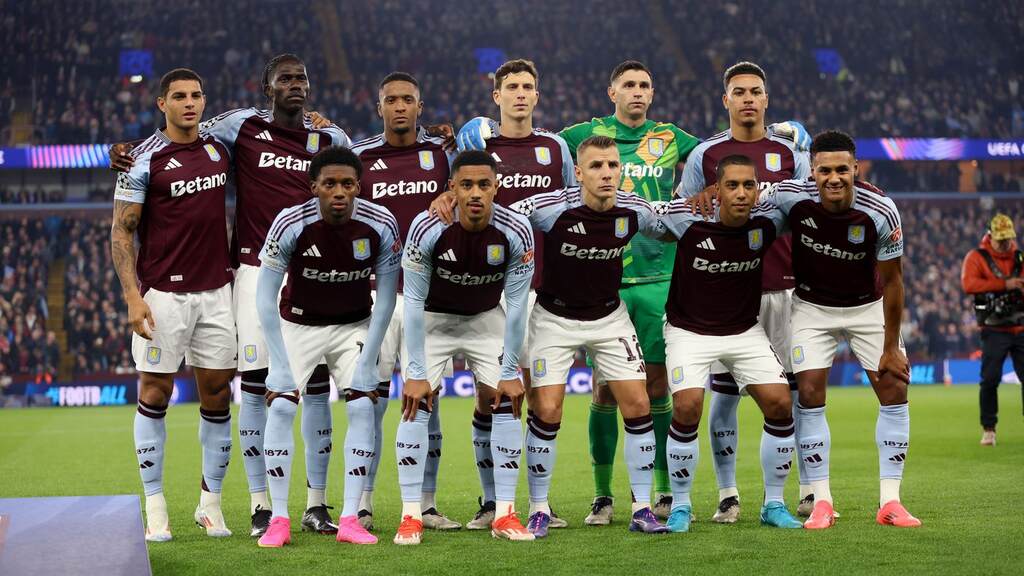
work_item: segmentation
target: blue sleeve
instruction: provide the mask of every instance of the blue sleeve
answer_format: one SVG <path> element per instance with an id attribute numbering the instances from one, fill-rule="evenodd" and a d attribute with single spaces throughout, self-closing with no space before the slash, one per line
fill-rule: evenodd
<path id="1" fill-rule="evenodd" d="M 268 266 L 261 266 L 257 282 L 256 305 L 258 316 L 270 356 L 270 367 L 266 382 L 268 390 L 275 392 L 288 392 L 297 388 L 291 370 L 281 330 L 281 325 L 278 304 L 278 297 L 284 278 L 284 272 L 278 270 Z"/>
<path id="2" fill-rule="evenodd" d="M 376 275 L 376 299 L 374 303 L 365 342 L 356 366 L 351 384 L 352 389 L 364 392 L 370 392 L 376 389 L 379 378 L 379 372 L 377 368 L 377 360 L 382 342 L 393 315 L 396 303 L 399 272 L 398 269 Z"/>
<path id="3" fill-rule="evenodd" d="M 151 154 L 145 153 L 134 159 L 134 163 L 129 172 L 119 173 L 115 183 L 114 199 L 117 200 L 141 204 L 145 202 L 150 174 L 150 168 Z"/>
<path id="4" fill-rule="evenodd" d="M 200 133 L 211 135 L 225 145 L 229 152 L 234 153 L 234 147 L 241 127 L 245 120 L 257 114 L 257 110 L 253 108 L 239 108 L 226 112 L 201 123 L 200 128 Z"/>
<path id="5" fill-rule="evenodd" d="M 402 267 L 404 274 L 404 303 L 403 330 L 408 358 L 403 376 L 407 379 L 426 379 L 425 358 L 425 336 L 424 313 L 425 300 L 429 292 L 432 269 L 431 260 L 433 247 L 439 234 L 430 230 L 421 231 L 420 229 L 427 226 L 428 215 L 422 212 L 414 220 L 410 228 L 402 261 Z M 422 236 L 418 242 L 413 242 L 412 238 Z"/>
<path id="6" fill-rule="evenodd" d="M 684 199 L 677 198 L 666 204 L 659 205 L 659 215 L 660 225 L 666 231 L 674 236 L 678 239 L 682 237 L 693 222 L 701 219 L 701 217 L 692 214 L 690 208 L 684 203 Z"/>
<path id="7" fill-rule="evenodd" d="M 562 187 L 567 188 L 577 186 L 578 183 L 575 174 L 575 168 L 572 154 L 565 140 L 560 136 L 554 135 L 558 142 L 560 147 L 563 161 L 562 170 L 563 183 Z"/>
<path id="8" fill-rule="evenodd" d="M 698 147 L 689 155 L 684 166 L 679 186 L 677 188 L 675 196 L 681 198 L 687 198 L 692 197 L 700 193 L 706 186 L 706 181 L 704 176 L 702 167 L 703 159 L 703 147 Z"/>
<path id="9" fill-rule="evenodd" d="M 635 197 L 631 200 L 639 200 L 640 204 L 630 206 L 637 214 L 638 218 L 639 232 L 643 235 L 648 237 L 657 239 L 664 235 L 666 230 L 658 216 L 656 214 L 653 205 L 642 198 Z"/>
<path id="10" fill-rule="evenodd" d="M 262 265 L 273 268 L 282 274 L 286 272 L 299 234 L 303 228 L 302 221 L 285 224 L 284 222 L 289 216 L 302 209 L 303 205 L 298 206 L 284 210 L 276 217 L 270 228 L 265 242 L 259 256 Z"/>
<path id="11" fill-rule="evenodd" d="M 806 151 L 794 151 L 794 178 L 796 179 L 803 180 L 811 177 L 811 171 L 810 154 Z"/>
<path id="12" fill-rule="evenodd" d="M 566 190 L 556 190 L 556 191 L 537 194 L 523 199 L 511 205 L 509 209 L 527 218 L 532 227 L 542 232 L 549 231 L 562 213 L 568 209 L 567 195 Z"/>
<path id="13" fill-rule="evenodd" d="M 788 180 L 775 184 L 769 188 L 765 199 L 770 202 L 780 210 L 784 216 L 788 217 L 789 213 L 794 205 L 803 200 L 810 197 L 803 192 L 801 181 L 793 180 Z"/>
<path id="14" fill-rule="evenodd" d="M 534 271 L 534 250 L 532 232 L 527 229 L 530 234 L 525 244 L 517 239 L 516 234 L 509 234 L 511 252 L 507 269 L 504 289 L 506 300 L 506 320 L 501 371 L 501 380 L 516 379 L 518 372 L 519 352 L 522 346 L 526 324 L 528 294 Z"/>
<path id="15" fill-rule="evenodd" d="M 331 136 L 333 146 L 342 146 L 347 148 L 351 148 L 353 144 L 348 135 L 339 126 L 333 124 L 322 130 Z"/>

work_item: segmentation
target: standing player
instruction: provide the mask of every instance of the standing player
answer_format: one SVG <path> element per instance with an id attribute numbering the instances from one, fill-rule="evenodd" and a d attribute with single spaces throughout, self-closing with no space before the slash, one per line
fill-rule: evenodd
<path id="1" fill-rule="evenodd" d="M 651 533 L 668 531 L 655 517 L 650 506 L 655 446 L 654 429 L 646 387 L 644 361 L 635 330 L 619 294 L 623 263 L 621 256 L 630 240 L 639 232 L 658 238 L 661 232 L 651 205 L 634 195 L 617 189 L 622 176 L 619 155 L 614 139 L 594 135 L 578 145 L 576 174 L 582 186 L 528 197 L 511 207 L 529 217 L 534 227 L 545 234 L 548 263 L 530 322 L 531 343 L 530 358 L 535 382 L 526 442 L 531 508 L 527 527 L 537 538 L 546 537 L 551 519 L 548 494 L 555 462 L 556 436 L 560 427 L 566 382 L 577 349 L 585 348 L 622 410 L 626 433 L 625 452 L 634 500 L 630 530 Z"/>
<path id="2" fill-rule="evenodd" d="M 147 541 L 167 541 L 172 539 L 162 485 L 164 452 L 166 440 L 165 415 L 174 388 L 173 377 L 184 358 L 194 371 L 201 400 L 200 441 L 203 448 L 201 494 L 194 518 L 212 537 L 230 536 L 221 511 L 221 487 L 230 458 L 230 383 L 235 371 L 235 329 L 230 307 L 231 279 L 225 208 L 225 189 L 230 168 L 228 151 L 220 141 L 198 134 L 205 103 L 201 78 L 191 70 L 178 68 L 162 76 L 157 104 L 167 124 L 133 151 L 134 164 L 129 172 L 118 175 L 114 198 L 114 220 L 111 232 L 111 256 L 122 286 L 133 331 L 132 352 L 140 378 L 139 404 L 134 426 L 135 446 L 146 497 Z M 140 246 L 137 259 L 134 245 L 137 232 Z"/>
<path id="3" fill-rule="evenodd" d="M 539 100 L 539 76 L 533 61 L 518 59 L 503 63 L 495 72 L 492 98 L 500 111 L 500 126 L 487 119 L 488 130 L 493 130 L 495 135 L 487 141 L 487 150 L 498 164 L 498 193 L 496 200 L 505 207 L 536 194 L 567 188 L 576 184 L 572 153 L 561 136 L 533 126 L 533 113 Z M 492 416 L 489 403 L 480 400 L 479 396 L 473 419 L 472 438 L 483 494 L 480 510 L 467 525 L 467 529 L 488 529 L 493 521 L 495 508 L 493 468 L 490 457 Z M 543 270 L 543 239 L 539 235 L 536 240 L 535 274 L 527 305 L 527 324 L 534 305 Z M 528 420 L 533 417 L 528 333 L 519 354 L 520 367 L 527 392 Z M 454 193 L 446 193 L 431 205 L 436 214 L 446 223 L 453 222 L 452 209 L 455 202 Z M 564 520 L 552 514 L 550 528 L 560 528 L 568 526 Z"/>
<path id="4" fill-rule="evenodd" d="M 348 148 L 332 147 L 320 151 L 310 162 L 309 175 L 314 198 L 302 204 L 282 211 L 275 220 L 262 251 L 257 293 L 260 320 L 272 358 L 267 383 L 269 412 L 264 443 L 274 514 L 268 530 L 259 540 L 260 547 L 279 547 L 290 542 L 290 522 L 287 509 L 292 456 L 294 452 L 293 423 L 302 387 L 321 360 L 326 359 L 336 385 L 345 389 L 348 429 L 345 440 L 345 483 L 344 506 L 338 522 L 337 541 L 371 545 L 377 541 L 357 520 L 358 505 L 367 471 L 374 456 L 374 406 L 378 378 L 377 359 L 381 342 L 394 309 L 401 253 L 398 224 L 387 210 L 357 197 L 362 166 L 357 156 Z M 373 304 L 370 293 L 370 272 L 375 273 L 377 304 Z M 281 285 L 287 272 L 289 278 L 282 292 Z"/>
<path id="5" fill-rule="evenodd" d="M 429 203 L 445 190 L 449 179 L 450 156 L 444 150 L 442 138 L 429 136 L 426 129 L 417 125 L 423 106 L 419 84 L 413 76 L 403 72 L 391 72 L 381 82 L 379 88 L 378 112 L 384 123 L 384 133 L 356 143 L 353 148 L 365 167 L 360 178 L 361 197 L 387 208 L 396 218 L 402 239 L 406 236 L 413 219 L 428 207 Z M 399 297 L 381 348 L 378 400 L 375 406 L 375 454 L 366 480 L 358 514 L 361 524 L 369 531 L 373 525 L 373 489 L 381 454 L 382 422 L 387 407 L 392 375 L 400 355 L 402 327 L 403 299 Z M 428 453 L 425 468 L 422 518 L 426 528 L 444 530 L 461 528 L 460 524 L 451 520 L 437 510 L 435 497 L 442 443 L 439 409 L 436 399 L 429 426 Z"/>
<path id="6" fill-rule="evenodd" d="M 839 336 L 845 333 L 880 402 L 876 431 L 880 470 L 880 508 L 876 517 L 877 523 L 911 528 L 922 524 L 900 504 L 900 486 L 909 444 L 910 423 L 907 396 L 910 369 L 899 338 L 904 295 L 901 261 L 903 242 L 899 212 L 892 200 L 868 183 L 856 181 L 857 169 L 854 140 L 840 131 L 827 131 L 816 136 L 811 147 L 813 180 L 780 182 L 775 188 L 775 201 L 788 218 L 793 234 L 793 264 L 797 288 L 793 298 L 791 359 L 799 382 L 798 442 L 815 498 L 814 508 L 804 527 L 815 529 L 830 528 L 835 518 L 829 484 L 830 435 L 825 416 L 826 387 Z"/>
<path id="7" fill-rule="evenodd" d="M 234 287 L 234 306 L 238 331 L 238 365 L 242 381 L 239 434 L 250 489 L 253 537 L 261 536 L 269 524 L 271 509 L 266 493 L 266 467 L 263 454 L 266 419 L 265 395 L 269 356 L 256 308 L 256 286 L 260 262 L 258 256 L 271 224 L 280 211 L 304 202 L 311 198 L 307 171 L 310 160 L 322 147 L 352 145 L 347 135 L 335 125 L 319 131 L 304 114 L 304 107 L 311 89 L 304 63 L 296 55 L 284 54 L 271 59 L 264 70 L 263 92 L 272 102 L 271 110 L 241 109 L 227 112 L 205 123 L 202 128 L 227 144 L 233 153 L 237 187 L 236 222 L 233 244 L 238 265 Z M 329 377 L 326 365 L 320 364 L 311 376 L 303 394 L 302 429 L 307 467 L 307 508 L 302 520 L 303 529 L 333 534 L 336 530 L 327 510 L 325 494 L 331 447 L 332 421 L 329 400 Z"/>
<path id="8" fill-rule="evenodd" d="M 730 129 L 704 141 L 695 148 L 686 162 L 676 195 L 686 198 L 695 196 L 717 182 L 717 166 L 723 158 L 732 155 L 743 155 L 753 160 L 758 181 L 764 190 L 772 183 L 790 179 L 805 179 L 811 175 L 808 154 L 798 150 L 792 139 L 776 135 L 765 127 L 765 112 L 768 107 L 767 77 L 759 65 L 749 62 L 739 62 L 728 68 L 723 75 L 724 92 L 722 101 L 729 114 Z M 736 477 L 736 455 L 738 451 L 737 411 L 740 395 L 736 381 L 718 365 L 713 370 L 711 400 L 708 420 L 713 460 L 719 491 L 719 504 L 712 519 L 717 522 L 732 523 L 738 520 L 740 509 Z M 796 381 L 786 352 L 789 348 L 791 295 L 794 286 L 791 259 L 791 238 L 787 233 L 774 242 L 764 259 L 761 303 L 759 320 L 775 349 L 785 354 L 783 363 L 796 405 Z M 797 512 L 808 516 L 814 500 L 805 479 L 800 488 L 801 502 Z"/>
<path id="9" fill-rule="evenodd" d="M 573 154 L 581 142 L 592 135 L 608 136 L 616 141 L 622 163 L 622 190 L 640 195 L 648 201 L 670 201 L 675 181 L 676 168 L 697 144 L 699 140 L 672 124 L 652 121 L 646 117 L 654 95 L 652 74 L 644 64 L 636 61 L 627 61 L 616 66 L 611 75 L 607 92 L 615 107 L 614 114 L 565 128 L 559 133 Z M 657 444 L 655 463 L 655 513 L 660 517 L 666 517 L 671 506 L 664 446 L 671 415 L 671 404 L 666 376 L 662 324 L 675 247 L 638 236 L 627 247 L 623 256 L 623 288 L 619 294 L 637 331 L 647 368 L 647 385 Z M 595 385 L 589 424 L 596 496 L 585 523 L 595 525 L 609 524 L 612 517 L 611 481 L 618 436 L 615 398 L 606 387 Z M 481 130 L 487 119 L 474 119 L 461 129 L 459 140 L 464 147 L 484 148 L 488 130 Z"/>
<path id="10" fill-rule="evenodd" d="M 493 537 L 515 540 L 534 540 L 516 516 L 514 504 L 522 442 L 519 410 L 525 390 L 517 375 L 518 354 L 523 336 L 526 299 L 533 272 L 533 234 L 527 219 L 493 202 L 497 187 L 497 165 L 491 156 L 478 150 L 461 153 L 453 162 L 450 186 L 457 195 L 456 224 L 446 225 L 426 211 L 415 218 L 408 237 L 403 264 L 405 275 L 404 333 L 407 352 L 404 363 L 403 418 L 397 432 L 396 453 L 403 505 L 402 520 L 394 540 L 396 544 L 419 544 L 422 533 L 421 509 L 423 462 L 426 455 L 427 425 L 434 391 L 439 386 L 445 364 L 455 353 L 463 353 L 480 384 L 477 392 L 492 401 L 493 413 L 491 457 L 494 465 L 497 514 L 491 528 Z M 503 290 L 506 297 L 507 317 L 498 304 Z"/>
<path id="11" fill-rule="evenodd" d="M 712 365 L 720 361 L 735 377 L 742 391 L 752 396 L 765 417 L 760 450 L 765 489 L 764 503 L 760 515 L 761 523 L 782 528 L 802 528 L 801 523 L 786 510 L 783 494 L 795 449 L 794 424 L 790 392 L 782 366 L 758 320 L 762 276 L 761 265 L 784 223 L 780 210 L 754 207 L 759 193 L 754 162 L 746 156 L 732 155 L 721 158 L 716 167 L 716 181 L 721 204 L 715 219 L 709 223 L 692 214 L 682 199 L 668 204 L 661 221 L 678 243 L 670 297 L 666 306 L 667 323 L 664 328 L 673 397 L 673 416 L 667 448 L 673 493 L 673 508 L 667 525 L 674 532 L 688 532 L 691 520 L 690 492 L 699 456 L 697 432 L 703 406 L 704 388 Z"/>
<path id="12" fill-rule="evenodd" d="M 303 111 L 310 89 L 310 84 L 303 61 L 295 54 L 281 54 L 271 59 L 263 70 L 263 92 L 271 102 L 270 111 L 253 108 L 229 111 L 202 124 L 200 132 L 212 135 L 231 149 L 237 192 L 234 236 L 232 240 L 232 259 L 237 267 L 233 293 L 233 305 L 238 335 L 238 366 L 242 381 L 238 428 L 242 455 L 249 486 L 253 537 L 260 537 L 266 530 L 272 515 L 266 491 L 266 469 L 263 453 L 263 437 L 266 419 L 265 386 L 269 358 L 256 310 L 256 286 L 259 263 L 258 255 L 271 223 L 281 210 L 305 202 L 310 196 L 307 171 L 310 159 L 322 147 L 333 145 L 351 146 L 350 140 L 340 128 L 316 120 Z M 329 401 L 329 378 L 326 365 L 320 364 L 313 374 L 303 396 L 302 432 L 306 449 L 307 485 L 307 509 L 302 520 L 303 529 L 333 534 L 336 530 L 325 503 L 326 482 L 331 448 L 331 415 Z M 121 169 L 131 164 L 111 154 L 112 166 Z"/>

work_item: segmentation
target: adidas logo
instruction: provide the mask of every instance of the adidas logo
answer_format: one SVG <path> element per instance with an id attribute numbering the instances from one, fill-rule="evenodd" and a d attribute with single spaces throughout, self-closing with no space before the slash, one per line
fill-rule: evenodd
<path id="1" fill-rule="evenodd" d="M 786 471 L 791 469 L 791 464 L 790 462 L 786 462 L 786 463 L 780 466 L 776 467 L 776 470 L 782 471 Z"/>
<path id="2" fill-rule="evenodd" d="M 440 458 L 441 456 L 441 450 L 440 448 L 428 451 L 427 456 L 429 458 Z"/>
<path id="3" fill-rule="evenodd" d="M 318 454 L 324 455 L 325 454 L 330 454 L 332 451 L 332 444 L 328 444 L 327 446 L 322 449 L 318 451 Z"/>
<path id="4" fill-rule="evenodd" d="M 315 244 L 309 247 L 306 251 L 304 251 L 302 255 L 308 257 L 321 257 L 321 254 Z"/>
<path id="5" fill-rule="evenodd" d="M 483 469 L 489 469 L 494 467 L 493 461 L 490 459 L 484 459 L 486 460 L 477 461 L 477 467 Z"/>
<path id="6" fill-rule="evenodd" d="M 268 475 L 277 478 L 283 478 L 284 474 L 283 468 L 279 466 L 275 468 L 266 470 Z"/>
<path id="7" fill-rule="evenodd" d="M 710 237 L 698 244 L 701 249 L 712 251 L 716 250 L 715 246 Z"/>
<path id="8" fill-rule="evenodd" d="M 494 160 L 499 163 L 503 162 L 502 161 L 500 157 L 499 157 L 497 153 L 492 153 L 491 155 Z"/>
<path id="9" fill-rule="evenodd" d="M 580 222 L 568 228 L 568 231 L 576 234 L 585 235 L 587 234 L 586 230 L 582 222 Z"/>
<path id="10" fill-rule="evenodd" d="M 140 469 L 147 469 L 155 465 L 154 464 L 154 463 L 148 460 L 147 460 L 140 464 Z"/>
<path id="11" fill-rule="evenodd" d="M 503 469 L 518 470 L 519 468 L 518 462 L 512 460 L 500 466 Z"/>
<path id="12" fill-rule="evenodd" d="M 529 471 L 535 474 L 542 474 L 548 471 L 541 465 L 537 463 L 537 465 L 528 466 Z"/>
<path id="13" fill-rule="evenodd" d="M 349 471 L 347 475 L 356 476 L 366 476 L 368 473 L 367 469 L 364 465 Z"/>
<path id="14" fill-rule="evenodd" d="M 655 469 L 654 468 L 654 462 L 652 462 L 640 468 L 641 471 L 646 471 Z"/>
<path id="15" fill-rule="evenodd" d="M 370 171 L 375 171 L 386 170 L 388 167 L 382 159 L 378 158 L 370 167 Z"/>
<path id="16" fill-rule="evenodd" d="M 896 463 L 900 463 L 904 462 L 906 458 L 906 454 L 904 453 L 900 453 L 890 458 L 889 457 L 889 461 Z"/>
<path id="17" fill-rule="evenodd" d="M 690 477 L 690 473 L 685 469 L 681 469 L 671 474 L 671 476 L 678 479 L 684 479 Z"/>
<path id="18" fill-rule="evenodd" d="M 243 455 L 247 457 L 261 457 L 262 455 L 261 451 L 255 446 L 251 446 L 251 447 L 243 452 Z"/>
<path id="19" fill-rule="evenodd" d="M 418 463 L 414 458 L 410 457 L 405 457 L 399 460 L 398 464 L 402 466 L 414 466 Z"/>
<path id="20" fill-rule="evenodd" d="M 452 248 L 447 250 L 439 256 L 440 260 L 452 262 L 456 262 L 457 260 L 456 256 Z"/>
<path id="21" fill-rule="evenodd" d="M 169 160 L 165 166 L 164 170 L 166 171 L 181 167 L 183 165 L 173 157 L 169 159 Z"/>
<path id="22" fill-rule="evenodd" d="M 268 130 L 264 130 L 256 135 L 255 138 L 258 139 L 270 142 L 273 142 L 273 139 Z"/>
<path id="23" fill-rule="evenodd" d="M 716 453 L 718 455 L 723 457 L 733 455 L 734 453 L 733 448 L 732 450 L 731 446 L 727 446 L 726 448 Z"/>
<path id="24" fill-rule="evenodd" d="M 810 464 L 817 464 L 822 462 L 823 460 L 821 456 L 817 454 L 814 454 L 805 458 L 804 457 L 804 461 Z"/>
<path id="25" fill-rule="evenodd" d="M 817 229 L 818 228 L 813 218 L 809 217 L 801 221 L 801 224 L 808 227 L 813 229 Z"/>

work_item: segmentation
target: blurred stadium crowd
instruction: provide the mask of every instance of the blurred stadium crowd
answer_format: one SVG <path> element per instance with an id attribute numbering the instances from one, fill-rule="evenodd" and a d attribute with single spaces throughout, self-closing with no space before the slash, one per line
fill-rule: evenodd
<path id="1" fill-rule="evenodd" d="M 476 50 L 499 45 L 507 57 L 529 57 L 538 63 L 542 96 L 536 124 L 554 129 L 604 112 L 609 106 L 604 90 L 611 67 L 628 57 L 645 61 L 655 73 L 656 97 L 652 116 L 675 123 L 704 138 L 727 126 L 719 101 L 721 71 L 735 60 L 750 59 L 761 63 L 769 74 L 772 118 L 796 118 L 813 128 L 840 128 L 860 137 L 909 136 L 1007 138 L 1024 134 L 1021 86 L 1024 75 L 1024 46 L 1004 39 L 1024 36 L 1024 9 L 1020 3 L 995 0 L 933 2 L 874 0 L 843 4 L 840 11 L 828 0 L 803 1 L 797 14 L 793 2 L 668 0 L 630 5 L 611 0 L 577 3 L 534 0 L 496 4 L 471 0 L 420 2 L 338 0 L 326 15 L 323 2 L 243 0 L 224 4 L 189 0 L 173 5 L 112 0 L 7 2 L 0 29 L 8 74 L 7 86 L 0 87 L 0 114 L 9 114 L 12 99 L 22 82 L 33 84 L 35 138 L 42 143 L 94 143 L 133 140 L 151 133 L 158 120 L 153 102 L 159 71 L 186 64 L 205 76 L 209 116 L 231 108 L 264 105 L 261 82 L 263 63 L 277 52 L 295 52 L 307 60 L 314 88 L 313 104 L 358 139 L 381 130 L 375 107 L 377 81 L 391 69 L 412 71 L 422 81 L 427 120 L 460 122 L 494 108 Z M 118 75 L 121 50 L 150 50 L 155 74 L 136 84 Z"/>
<path id="2" fill-rule="evenodd" d="M 33 143 L 99 143 L 134 140 L 150 134 L 161 120 L 153 103 L 160 71 L 185 64 L 203 74 L 208 98 L 206 118 L 231 108 L 266 105 L 260 88 L 264 63 L 275 54 L 294 51 L 306 60 L 314 90 L 310 104 L 358 139 L 383 130 L 376 112 L 376 86 L 383 75 L 394 69 L 412 71 L 422 83 L 425 122 L 462 122 L 479 114 L 496 114 L 487 73 L 505 58 L 527 57 L 539 64 L 541 98 L 534 124 L 554 129 L 611 111 L 605 89 L 610 68 L 627 57 L 645 61 L 654 70 L 656 95 L 651 117 L 672 122 L 703 138 L 728 127 L 720 101 L 720 72 L 735 60 L 750 59 L 761 63 L 769 74 L 770 120 L 799 119 L 812 131 L 837 127 L 860 137 L 903 136 L 994 138 L 1024 138 L 1024 44 L 1004 39 L 1024 37 L 1024 3 L 993 0 L 934 2 L 871 0 L 837 6 L 828 0 L 803 1 L 798 15 L 790 2 L 667 0 L 636 4 L 597 0 L 585 4 L 530 0 L 498 4 L 461 0 L 444 2 L 248 0 L 220 3 L 185 0 L 174 5 L 113 0 L 4 2 L 0 39 L 8 72 L 0 88 L 0 128 L 10 125 L 26 96 L 33 103 L 29 112 Z M 74 376 L 132 370 L 124 305 L 108 251 L 109 219 L 53 218 L 0 220 L 0 384 L 12 375 L 52 376 L 61 364 L 61 338 L 65 338 Z M 908 243 L 905 267 L 908 300 L 903 334 L 913 361 L 968 355 L 978 347 L 971 306 L 959 289 L 960 261 L 980 239 L 996 207 L 1022 223 L 1024 203 L 1001 200 L 994 206 L 972 200 L 899 200 Z M 889 191 L 955 190 L 960 173 L 954 163 L 875 163 L 869 179 Z M 1 204 L 61 202 L 62 190 L 33 186 L 0 188 Z M 118 73 L 123 50 L 150 51 L 154 74 L 135 82 Z M 1020 191 L 1021 181 L 979 170 L 974 179 L 980 191 Z M 50 318 L 48 299 L 63 298 L 64 318 Z M 89 198 L 109 201 L 109 189 L 96 188 Z"/>

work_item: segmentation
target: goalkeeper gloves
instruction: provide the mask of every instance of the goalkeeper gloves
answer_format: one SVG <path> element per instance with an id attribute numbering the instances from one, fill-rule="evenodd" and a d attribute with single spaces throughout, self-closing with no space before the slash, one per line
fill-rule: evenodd
<path id="1" fill-rule="evenodd" d="M 789 120 L 789 121 L 773 124 L 768 127 L 769 133 L 784 138 L 793 142 L 797 150 L 801 152 L 809 151 L 812 141 L 811 137 L 804 126 L 799 122 L 795 120 Z"/>
<path id="2" fill-rule="evenodd" d="M 486 149 L 486 139 L 492 138 L 497 136 L 499 131 L 499 126 L 497 122 L 487 117 L 475 117 L 464 124 L 460 130 L 456 138 L 457 149 L 460 152 L 467 150 L 482 150 Z"/>

